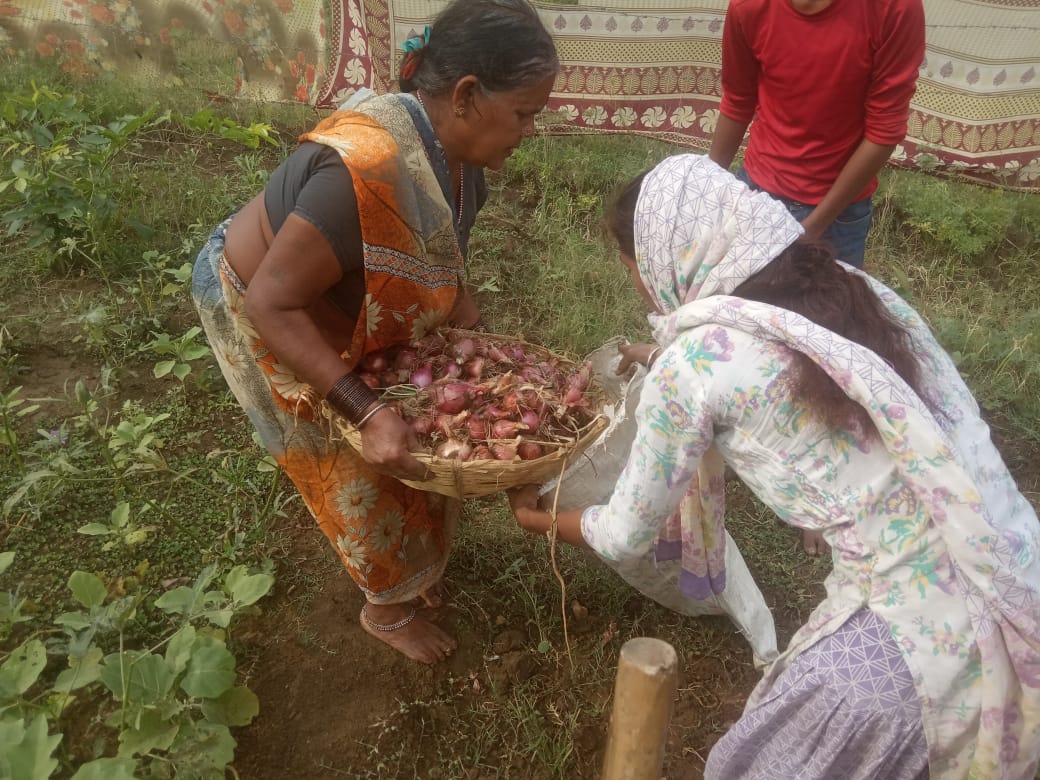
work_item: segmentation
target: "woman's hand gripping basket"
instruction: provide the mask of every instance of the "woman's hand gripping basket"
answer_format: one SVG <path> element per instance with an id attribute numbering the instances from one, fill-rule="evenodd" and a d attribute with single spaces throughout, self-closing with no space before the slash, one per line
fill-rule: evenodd
<path id="1" fill-rule="evenodd" d="M 605 429 L 604 395 L 588 364 L 582 364 L 518 338 L 443 328 L 413 344 L 367 355 L 358 368 L 361 377 L 410 424 L 426 450 L 415 455 L 429 470 L 424 481 L 401 480 L 414 488 L 460 498 L 485 496 L 524 484 L 541 483 L 561 473 Z M 324 410 L 334 429 L 353 447 L 361 452 L 361 433 L 348 421 L 326 406 Z"/>

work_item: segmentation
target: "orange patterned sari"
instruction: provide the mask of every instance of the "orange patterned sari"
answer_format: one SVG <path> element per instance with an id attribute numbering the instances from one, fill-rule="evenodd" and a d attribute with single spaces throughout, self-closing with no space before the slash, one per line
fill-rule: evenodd
<path id="1" fill-rule="evenodd" d="M 230 388 L 256 428 L 263 443 L 291 479 L 353 579 L 373 604 L 401 603 L 416 598 L 440 580 L 449 554 L 459 502 L 434 494 L 419 492 L 376 472 L 346 443 L 332 440 L 306 401 L 308 388 L 268 350 L 245 314 L 243 285 L 223 257 L 225 223 L 218 227 L 200 254 L 193 274 L 193 295 L 211 345 Z M 433 137 L 424 115 L 409 97 L 386 95 L 367 99 L 352 110 L 335 113 L 301 138 L 335 147 L 349 166 L 353 178 L 364 242 L 366 295 L 349 350 L 343 354 L 345 369 L 351 369 L 366 353 L 417 338 L 448 319 L 455 302 L 463 266 L 454 214 L 445 197 L 443 163 L 438 149 L 423 142 Z"/>

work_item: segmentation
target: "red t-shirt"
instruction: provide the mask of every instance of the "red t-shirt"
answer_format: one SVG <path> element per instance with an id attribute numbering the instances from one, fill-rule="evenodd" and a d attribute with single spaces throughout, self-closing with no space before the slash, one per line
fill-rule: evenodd
<path id="1" fill-rule="evenodd" d="M 924 11 L 921 0 L 835 0 L 818 14 L 806 15 L 796 11 L 789 0 L 733 0 L 727 12 L 723 36 L 721 113 L 739 122 L 753 121 L 744 164 L 752 179 L 766 191 L 812 205 L 823 199 L 863 137 L 880 145 L 895 145 L 904 139 L 910 102 L 925 49 Z M 875 178 L 858 198 L 866 198 L 877 188 Z"/>

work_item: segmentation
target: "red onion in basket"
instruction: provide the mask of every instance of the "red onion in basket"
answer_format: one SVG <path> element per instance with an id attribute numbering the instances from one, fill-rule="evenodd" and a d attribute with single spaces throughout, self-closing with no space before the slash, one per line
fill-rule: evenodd
<path id="1" fill-rule="evenodd" d="M 528 408 L 521 413 L 521 422 L 526 426 L 529 431 L 533 432 L 538 430 L 541 424 L 541 420 L 537 412 Z"/>
<path id="2" fill-rule="evenodd" d="M 398 352 L 394 362 L 394 366 L 399 369 L 413 369 L 417 359 L 417 355 L 414 349 L 404 348 Z"/>
<path id="3" fill-rule="evenodd" d="M 410 379 L 410 383 L 420 388 L 425 388 L 431 385 L 433 381 L 433 373 L 432 366 L 428 364 L 422 364 L 411 373 Z"/>
<path id="4" fill-rule="evenodd" d="M 471 359 L 476 355 L 477 349 L 476 344 L 472 338 L 466 337 L 462 337 L 452 343 L 449 347 L 448 351 L 459 363 L 463 363 Z"/>
<path id="5" fill-rule="evenodd" d="M 465 461 L 469 459 L 473 452 L 472 446 L 465 442 L 455 439 L 449 439 L 437 447 L 435 453 L 438 457 L 448 459 L 455 459 Z"/>
<path id="6" fill-rule="evenodd" d="M 425 436 L 433 432 L 435 425 L 434 419 L 430 417 L 419 417 L 412 421 L 411 424 L 412 429 L 419 435 Z"/>
<path id="7" fill-rule="evenodd" d="M 541 457 L 543 454 L 542 446 L 536 442 L 521 440 L 517 447 L 518 456 L 523 460 L 532 460 Z"/>
<path id="8" fill-rule="evenodd" d="M 472 401 L 473 394 L 470 386 L 462 383 L 452 383 L 433 387 L 430 394 L 438 411 L 448 414 L 456 414 L 468 408 Z"/>
<path id="9" fill-rule="evenodd" d="M 511 441 L 509 442 L 499 442 L 492 445 L 491 451 L 496 460 L 510 461 L 515 460 L 517 456 L 517 441 Z"/>
<path id="10" fill-rule="evenodd" d="M 385 371 L 389 368 L 389 363 L 385 355 L 379 352 L 374 352 L 365 355 L 361 362 L 362 368 L 366 371 L 375 374 L 379 374 Z"/>
<path id="11" fill-rule="evenodd" d="M 499 439 L 508 439 L 514 437 L 524 426 L 516 421 L 503 419 L 495 422 L 492 426 L 492 438 Z"/>

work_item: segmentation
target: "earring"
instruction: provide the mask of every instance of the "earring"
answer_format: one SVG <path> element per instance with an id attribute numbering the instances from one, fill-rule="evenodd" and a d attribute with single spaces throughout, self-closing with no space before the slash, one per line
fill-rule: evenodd
<path id="1" fill-rule="evenodd" d="M 465 115 L 465 111 L 464 107 L 460 106 L 456 106 L 454 110 L 454 115 L 457 117 L 461 117 Z"/>

